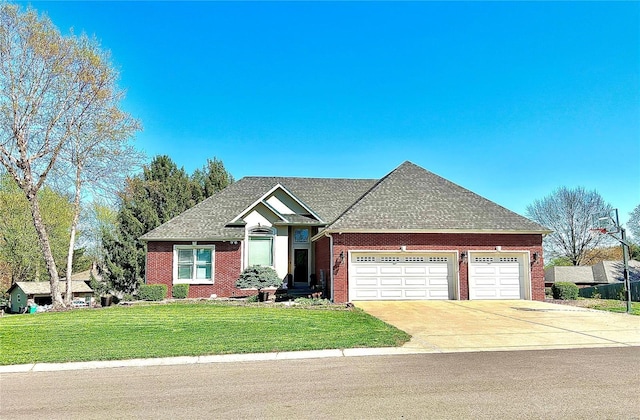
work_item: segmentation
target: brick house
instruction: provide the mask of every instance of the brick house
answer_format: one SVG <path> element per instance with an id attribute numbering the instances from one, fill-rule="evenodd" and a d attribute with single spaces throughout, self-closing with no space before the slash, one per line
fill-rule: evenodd
<path id="1" fill-rule="evenodd" d="M 290 273 L 297 285 L 308 285 L 314 276 L 334 302 L 362 300 L 469 299 L 544 299 L 544 277 L 542 257 L 542 238 L 549 230 L 527 219 L 410 162 L 405 162 L 380 180 L 276 177 L 245 177 L 143 236 L 147 244 L 146 283 L 151 284 L 167 284 L 170 295 L 172 284 L 189 283 L 189 297 L 240 296 L 249 293 L 235 288 L 235 281 L 243 269 L 251 265 L 267 265 L 273 267 L 284 280 Z"/>

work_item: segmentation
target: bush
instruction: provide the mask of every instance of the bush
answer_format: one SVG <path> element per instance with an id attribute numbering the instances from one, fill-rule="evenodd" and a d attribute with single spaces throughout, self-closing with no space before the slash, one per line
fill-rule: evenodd
<path id="1" fill-rule="evenodd" d="M 296 299 L 295 298 L 294 302 L 301 305 L 318 306 L 322 305 L 322 306 L 331 304 L 331 301 L 327 299 L 313 298 L 301 297 Z"/>
<path id="2" fill-rule="evenodd" d="M 104 282 L 98 281 L 94 276 L 92 272 L 90 275 L 90 281 L 89 285 L 92 290 L 94 291 L 94 296 L 98 297 L 102 296 L 108 293 L 109 289 L 108 285 Z"/>
<path id="3" fill-rule="evenodd" d="M 258 289 L 259 291 L 267 287 L 279 287 L 283 282 L 279 277 L 276 271 L 272 267 L 254 266 L 250 266 L 243 271 L 236 282 L 236 287 L 243 289 L 254 288 Z"/>
<path id="4" fill-rule="evenodd" d="M 161 301 L 166 297 L 168 288 L 167 285 L 161 284 L 155 284 L 149 285 L 145 284 L 140 286 L 138 292 L 138 296 L 141 300 L 154 301 Z"/>
<path id="5" fill-rule="evenodd" d="M 172 294 L 173 298 L 180 299 L 184 299 L 188 296 L 189 286 L 188 284 L 177 284 L 172 287 Z"/>
<path id="6" fill-rule="evenodd" d="M 577 285 L 573 283 L 569 282 L 555 282 L 552 287 L 553 299 L 574 300 L 578 298 L 579 294 L 579 289 Z"/>

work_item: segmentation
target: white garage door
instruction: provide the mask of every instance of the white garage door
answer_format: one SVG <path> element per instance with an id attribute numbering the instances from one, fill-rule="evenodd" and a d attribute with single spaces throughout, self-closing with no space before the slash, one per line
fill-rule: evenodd
<path id="1" fill-rule="evenodd" d="M 523 274 L 521 268 L 521 258 L 514 256 L 475 255 L 471 259 L 469 266 L 469 299 L 523 299 Z"/>
<path id="2" fill-rule="evenodd" d="M 455 257 L 447 255 L 391 254 L 353 253 L 351 257 L 351 262 L 349 270 L 349 300 L 407 300 L 448 299 L 453 298 L 453 277 L 452 262 Z"/>

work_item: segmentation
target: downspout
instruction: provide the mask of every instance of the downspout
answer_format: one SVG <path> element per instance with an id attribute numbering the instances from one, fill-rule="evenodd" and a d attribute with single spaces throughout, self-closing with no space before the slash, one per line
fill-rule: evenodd
<path id="1" fill-rule="evenodd" d="M 325 231 L 324 235 L 329 238 L 330 244 L 330 279 L 331 295 L 330 299 L 333 303 L 334 299 L 334 266 L 333 245 L 333 238 L 331 234 Z"/>

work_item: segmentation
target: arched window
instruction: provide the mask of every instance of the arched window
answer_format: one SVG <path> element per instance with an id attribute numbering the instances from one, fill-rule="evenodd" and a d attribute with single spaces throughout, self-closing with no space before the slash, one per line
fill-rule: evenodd
<path id="1" fill-rule="evenodd" d="M 275 229 L 268 227 L 259 226 L 250 229 L 248 239 L 248 265 L 273 266 L 274 254 L 274 243 Z"/>

